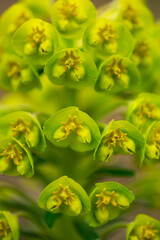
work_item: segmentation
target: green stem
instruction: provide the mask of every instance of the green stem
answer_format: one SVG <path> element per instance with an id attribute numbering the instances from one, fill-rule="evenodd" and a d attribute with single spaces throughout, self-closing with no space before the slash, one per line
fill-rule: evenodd
<path id="1" fill-rule="evenodd" d="M 128 224 L 129 223 L 123 222 L 118 222 L 120 223 L 116 223 L 108 227 L 101 235 L 101 239 L 103 239 L 108 235 L 114 231 L 121 228 L 127 228 Z"/>

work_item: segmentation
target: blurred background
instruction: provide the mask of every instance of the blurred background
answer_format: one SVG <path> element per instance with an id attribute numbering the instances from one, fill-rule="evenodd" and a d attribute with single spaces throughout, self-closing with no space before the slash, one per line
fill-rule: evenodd
<path id="1" fill-rule="evenodd" d="M 160 0 L 149 0 L 147 1 L 150 8 L 155 15 L 155 16 L 157 20 L 160 16 Z M 18 1 L 15 0 L 0 0 L 0 14 L 2 14 L 5 9 L 6 9 L 11 5 L 16 2 Z M 110 0 L 92 0 L 92 1 L 95 5 L 97 7 L 102 5 L 106 3 L 112 1 Z"/>

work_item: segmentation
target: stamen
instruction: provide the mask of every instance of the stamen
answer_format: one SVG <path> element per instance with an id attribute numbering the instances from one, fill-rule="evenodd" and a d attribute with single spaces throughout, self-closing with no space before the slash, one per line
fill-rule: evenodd
<path id="1" fill-rule="evenodd" d="M 21 15 L 16 19 L 15 24 L 15 30 L 13 31 L 15 31 L 24 23 L 30 19 L 30 17 L 26 14 L 28 13 L 25 12 L 21 13 Z"/>
<path id="2" fill-rule="evenodd" d="M 155 114 L 156 110 L 156 106 L 154 104 L 150 104 L 149 100 L 147 100 L 146 103 L 140 105 L 138 112 L 137 110 L 137 114 L 140 118 L 144 119 L 146 117 L 151 119 L 155 118 L 156 112 Z"/>
<path id="3" fill-rule="evenodd" d="M 119 194 L 115 193 L 115 191 L 109 192 L 106 191 L 106 188 L 104 188 L 102 193 L 98 194 L 96 194 L 96 196 L 98 199 L 97 203 L 96 201 L 97 208 L 100 208 L 101 207 L 103 212 L 104 212 L 106 208 L 107 207 L 105 206 L 110 204 L 115 207 L 117 206 L 117 203 L 116 198 L 120 196 Z"/>
<path id="4" fill-rule="evenodd" d="M 12 160 L 13 160 L 13 163 L 18 166 L 20 164 L 20 160 L 22 160 L 22 152 L 19 151 L 16 144 L 12 146 L 10 142 L 8 145 L 10 145 L 5 149 L 3 149 L 3 151 L 0 155 L 1 156 L 5 157 L 6 158 L 6 162 L 8 162 Z"/>
<path id="5" fill-rule="evenodd" d="M 113 75 L 119 79 L 121 79 L 121 74 L 123 73 L 127 73 L 126 66 L 125 67 L 122 63 L 123 59 L 121 59 L 118 61 L 117 62 L 115 58 L 114 58 L 112 63 L 108 64 L 108 67 L 106 69 L 107 72 L 109 72 L 109 76 L 111 77 Z"/>
<path id="6" fill-rule="evenodd" d="M 0 220 L 0 237 L 6 237 L 8 234 L 9 229 L 10 231 L 10 227 L 4 223 L 4 220 Z"/>
<path id="7" fill-rule="evenodd" d="M 12 78 L 15 79 L 19 78 L 21 74 L 21 68 L 19 64 L 15 62 L 11 62 L 13 61 L 9 62 L 8 61 L 9 69 L 7 73 L 7 76 Z"/>
<path id="8" fill-rule="evenodd" d="M 140 58 L 140 59 L 144 59 L 144 58 L 148 57 L 149 53 L 149 45 L 144 41 L 139 41 L 136 46 L 134 50 L 134 55 Z"/>
<path id="9" fill-rule="evenodd" d="M 20 133 L 24 133 L 25 138 L 27 138 L 29 131 L 30 133 L 30 127 L 29 129 L 30 122 L 24 122 L 22 118 L 18 118 L 18 119 L 15 123 L 11 123 L 11 125 L 10 125 L 13 132 L 14 132 L 13 136 L 16 136 L 20 134 Z"/>
<path id="10" fill-rule="evenodd" d="M 31 42 L 33 48 L 38 45 L 44 42 L 46 37 L 46 34 L 44 33 L 45 31 L 45 29 L 39 29 L 38 25 L 37 27 L 33 28 L 32 29 L 32 33 L 28 35 L 27 34 L 28 38 L 29 39 L 25 40 Z"/>
<path id="11" fill-rule="evenodd" d="M 71 206 L 72 201 L 76 200 L 75 199 L 74 196 L 76 195 L 70 191 L 69 186 L 62 187 L 64 186 L 61 183 L 60 186 L 59 190 L 53 192 L 54 197 L 53 195 L 52 199 L 56 200 L 58 204 L 57 203 L 57 207 L 61 206 L 64 202 L 65 205 L 67 205 Z"/>
<path id="12" fill-rule="evenodd" d="M 77 8 L 76 4 L 72 4 L 67 0 L 64 2 L 63 3 L 62 7 L 58 9 L 60 14 L 62 15 L 64 19 L 68 19 L 75 18 L 77 15 Z"/>
<path id="13" fill-rule="evenodd" d="M 149 222 L 147 222 L 146 226 L 143 226 L 142 229 L 141 234 L 139 236 L 140 240 L 151 240 L 157 237 L 156 236 L 156 235 L 159 231 L 155 229 L 153 229 L 154 225 L 152 224 L 151 226 Z"/>
<path id="14" fill-rule="evenodd" d="M 65 71 L 66 71 L 73 68 L 78 69 L 80 68 L 78 66 L 76 66 L 82 62 L 78 60 L 77 59 L 81 58 L 78 56 L 74 56 L 74 52 L 72 51 L 70 51 L 70 54 L 67 50 L 66 52 L 65 55 L 62 59 L 61 57 L 59 64 L 64 66 L 65 67 Z"/>
<path id="15" fill-rule="evenodd" d="M 128 5 L 123 14 L 124 18 L 125 19 L 126 19 L 132 23 L 134 24 L 138 24 L 139 22 L 138 17 L 139 13 L 138 13 L 137 9 L 135 9 L 130 5 Z"/>
<path id="16" fill-rule="evenodd" d="M 64 126 L 61 127 L 62 131 L 63 129 L 65 133 L 65 137 L 68 137 L 71 133 L 72 131 L 76 132 L 76 134 L 80 136 L 79 130 L 83 128 L 82 123 L 84 122 L 82 121 L 78 122 L 77 120 L 77 116 L 76 115 L 72 118 L 70 114 L 69 117 L 67 121 L 68 122 L 62 122 L 60 123 Z"/>
<path id="17" fill-rule="evenodd" d="M 98 34 L 100 38 L 100 43 L 107 43 L 112 42 L 110 43 L 114 42 L 114 39 L 118 37 L 115 30 L 112 29 L 112 25 L 110 24 L 106 24 L 103 28 L 99 28 Z"/>

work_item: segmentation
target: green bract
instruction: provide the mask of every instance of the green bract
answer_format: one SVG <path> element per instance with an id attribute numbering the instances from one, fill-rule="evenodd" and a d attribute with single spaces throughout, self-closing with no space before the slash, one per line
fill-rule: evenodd
<path id="1" fill-rule="evenodd" d="M 37 66 L 40 65 L 44 65 L 55 52 L 58 48 L 58 36 L 56 31 L 52 25 L 40 19 L 31 19 L 25 23 L 17 30 L 13 36 L 13 47 L 17 54 L 24 57 L 27 60 L 32 64 Z"/>
<path id="2" fill-rule="evenodd" d="M 151 239 L 158 240 L 160 239 L 160 221 L 157 220 L 153 218 L 143 214 L 139 214 L 141 215 L 137 215 L 134 221 L 128 225 L 127 232 L 127 240 Z"/>
<path id="3" fill-rule="evenodd" d="M 130 104 L 128 108 L 128 120 L 132 123 L 143 132 L 147 131 L 146 130 L 146 127 L 150 125 L 153 121 L 158 120 L 160 120 L 160 100 L 159 95 L 152 94 L 148 93 L 141 93 L 143 94 L 139 94 L 137 98 L 132 102 Z"/>
<path id="4" fill-rule="evenodd" d="M 140 81 L 141 77 L 139 72 L 134 63 L 128 58 L 118 55 L 111 55 L 105 62 L 104 61 L 100 67 L 99 72 L 98 80 L 96 84 L 96 90 L 101 91 L 109 91 L 114 93 L 122 91 L 129 89 L 133 89 L 136 88 Z"/>
<path id="5" fill-rule="evenodd" d="M 59 111 L 54 115 L 50 118 L 48 119 L 44 125 L 44 133 L 48 139 L 50 141 L 55 145 L 61 147 L 66 147 L 70 146 L 71 149 L 82 152 L 91 150 L 95 148 L 98 142 L 100 137 L 100 133 L 98 127 L 92 118 L 87 114 L 81 111 L 76 107 L 68 107 Z"/>
<path id="6" fill-rule="evenodd" d="M 44 151 L 45 147 L 45 139 L 40 125 L 37 119 L 31 114 L 27 112 L 22 111 L 18 111 L 6 115 L 0 118 L 0 138 L 2 138 L 6 136 L 12 136 L 14 137 L 23 144 L 25 144 L 26 143 L 28 147 L 33 148 L 40 151 Z"/>
<path id="7" fill-rule="evenodd" d="M 140 32 L 147 28 L 152 24 L 153 24 L 153 19 L 154 21 L 153 15 L 147 6 L 139 0 L 136 0 L 133 2 L 129 0 L 115 0 L 107 10 L 105 17 L 109 18 L 110 19 L 119 20 L 124 22 L 128 28 L 132 33 L 132 34 L 136 35 Z"/>
<path id="8" fill-rule="evenodd" d="M 134 196 L 131 191 L 130 191 L 126 188 L 120 184 L 116 182 L 105 182 L 101 183 L 97 183 L 95 187 L 90 196 L 91 206 L 91 210 L 88 214 L 87 217 L 87 221 L 91 227 L 98 227 L 106 223 L 110 220 L 112 220 L 116 218 L 120 215 L 121 210 L 122 210 L 129 207 L 131 203 L 134 199 Z"/>
<path id="9" fill-rule="evenodd" d="M 109 158 L 114 154 L 132 154 L 136 153 L 138 159 L 141 164 L 142 162 L 144 157 L 145 145 L 145 140 L 143 136 L 139 130 L 133 125 L 130 122 L 123 120 L 119 121 L 111 121 L 103 133 L 100 141 L 95 151 L 95 159 L 98 160 L 108 162 Z"/>
<path id="10" fill-rule="evenodd" d="M 19 238 L 19 230 L 18 221 L 17 217 L 8 212 L 4 211 L 0 211 L 0 239 L 3 240 L 18 240 Z"/>
<path id="11" fill-rule="evenodd" d="M 34 68 L 25 61 L 17 56 L 12 54 L 13 55 L 3 55 L 0 66 L 0 85 L 3 89 L 7 90 L 18 91 L 28 91 L 32 89 L 37 87 L 40 88 L 41 86 L 40 82 L 39 77 Z"/>
<path id="12" fill-rule="evenodd" d="M 34 172 L 33 160 L 30 152 L 26 147 L 14 138 L 10 137 L 5 137 L 7 138 L 2 138 L 0 141 L 0 172 L 1 174 L 14 175 L 23 175 L 29 177 L 33 176 Z"/>
<path id="13" fill-rule="evenodd" d="M 82 52 L 78 49 L 72 48 L 68 48 L 60 51 L 55 54 L 48 62 L 45 68 L 45 72 L 50 80 L 54 83 L 58 85 L 66 85 L 71 88 L 79 88 L 88 86 L 94 84 L 97 78 L 97 69 L 94 62 L 93 61 L 88 54 Z"/>
<path id="14" fill-rule="evenodd" d="M 97 12 L 96 14 L 96 9 L 95 7 L 90 0 L 83 0 L 79 1 L 75 0 L 58 0 L 53 6 L 51 15 L 51 19 L 52 23 L 56 28 L 61 35 L 65 38 L 78 38 L 82 36 L 84 31 L 86 27 L 92 20 L 96 18 Z"/>
<path id="15" fill-rule="evenodd" d="M 27 6 L 33 13 L 35 17 L 39 18 L 46 19 L 49 17 L 51 10 L 51 8 L 53 0 L 20 0 L 23 4 Z"/>
<path id="16" fill-rule="evenodd" d="M 131 35 L 129 31 L 123 23 L 115 21 L 111 21 L 107 19 L 103 18 L 100 18 L 89 25 L 84 34 L 83 42 L 84 50 L 90 54 L 95 60 L 99 59 L 103 60 L 113 54 L 119 54 L 123 56 L 130 56 L 132 53 L 134 46 L 134 42 Z"/>
<path id="17" fill-rule="evenodd" d="M 90 201 L 88 196 L 84 189 L 81 187 L 82 186 L 70 178 L 66 177 L 68 176 L 64 176 L 56 180 L 51 183 L 44 189 L 39 198 L 38 201 L 39 206 L 44 209 L 53 213 L 63 213 L 64 215 L 75 216 L 81 214 L 88 213 L 90 209 Z"/>

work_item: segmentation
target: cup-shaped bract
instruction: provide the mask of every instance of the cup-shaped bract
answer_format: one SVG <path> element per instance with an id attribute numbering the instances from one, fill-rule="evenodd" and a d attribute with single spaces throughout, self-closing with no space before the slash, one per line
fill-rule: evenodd
<path id="1" fill-rule="evenodd" d="M 18 112 L 13 112 L 6 115 L 0 118 L 0 139 L 1 139 L 6 136 L 11 136 L 15 138 L 23 144 L 27 144 L 28 148 L 33 148 L 39 151 L 44 151 L 45 149 L 45 138 L 42 130 L 40 124 L 33 114 L 28 113 L 30 112 L 20 111 L 16 111 Z"/>
<path id="2" fill-rule="evenodd" d="M 160 221 L 159 221 L 156 219 L 144 214 L 141 214 L 137 215 L 134 221 L 128 225 L 127 232 L 127 240 L 134 240 L 145 239 L 149 239 L 160 240 Z"/>
<path id="3" fill-rule="evenodd" d="M 51 212 L 54 213 L 61 213 L 65 215 L 72 216 L 76 216 L 82 214 L 87 214 L 90 210 L 91 206 L 89 198 L 83 187 L 72 179 L 67 177 L 68 176 L 64 176 L 49 184 L 42 192 L 38 200 L 38 204 L 41 208 Z"/>
<path id="4" fill-rule="evenodd" d="M 149 9 L 144 2 L 140 1 L 141 0 L 136 0 L 133 2 L 129 0 L 115 0 L 109 7 L 104 15 L 107 18 L 116 20 L 121 21 L 123 21 L 128 28 L 132 33 L 135 37 L 140 32 L 147 28 L 152 24 L 154 19 L 153 15 Z"/>
<path id="5" fill-rule="evenodd" d="M 0 239 L 3 240 L 18 240 L 19 238 L 19 228 L 18 221 L 17 217 L 9 212 L 4 211 L 0 211 Z"/>
<path id="6" fill-rule="evenodd" d="M 137 154 L 137 157 L 141 165 L 142 163 L 144 158 L 145 144 L 145 140 L 143 135 L 142 134 L 134 125 L 127 121 L 123 120 L 118 121 L 114 121 L 112 120 L 104 131 L 102 135 L 101 139 L 95 151 L 95 160 L 99 160 L 101 161 L 108 162 L 109 158 L 114 154 L 120 154 L 124 155 L 133 154 Z"/>
<path id="7" fill-rule="evenodd" d="M 105 62 L 104 61 L 100 67 L 99 72 L 98 79 L 96 83 L 96 90 L 114 93 L 119 92 L 126 90 L 132 90 L 137 87 L 141 79 L 140 73 L 139 72 L 135 64 L 129 58 L 118 55 L 111 55 Z"/>
<path id="8" fill-rule="evenodd" d="M 97 77 L 98 72 L 96 66 L 94 62 L 89 55 L 75 48 L 67 48 L 57 52 L 48 62 L 45 67 L 45 72 L 50 80 L 54 83 L 58 85 L 65 85 L 71 88 L 80 88 L 95 84 Z"/>
<path id="9" fill-rule="evenodd" d="M 160 100 L 159 95 L 148 93 L 142 93 L 138 95 L 138 96 L 134 101 L 129 104 L 128 109 L 127 115 L 127 119 L 144 133 L 146 132 L 146 128 L 154 121 L 160 120 Z"/>
<path id="10" fill-rule="evenodd" d="M 83 0 L 79 1 L 75 0 L 57 0 L 53 6 L 51 15 L 51 19 L 52 23 L 56 28 L 59 33 L 65 38 L 80 38 L 83 34 L 85 29 L 91 21 L 95 19 L 97 16 L 96 8 L 90 0 Z"/>
<path id="11" fill-rule="evenodd" d="M 126 57 L 131 55 L 134 47 L 134 42 L 132 37 L 131 34 L 127 28 L 123 23 L 116 21 L 112 21 L 104 18 L 100 18 L 89 25 L 84 34 L 83 43 L 84 50 L 90 54 L 95 60 L 103 60 L 110 56 L 114 54 L 119 54 Z"/>
<path id="12" fill-rule="evenodd" d="M 25 175 L 23 176 L 29 177 L 33 176 L 34 172 L 34 168 L 33 161 L 30 151 L 22 144 L 14 138 L 10 137 L 5 137 L 0 140 L 0 174 L 13 175 Z"/>
<path id="13" fill-rule="evenodd" d="M 44 125 L 44 133 L 48 140 L 52 142 L 55 145 L 59 147 L 69 147 L 74 150 L 77 151 L 82 152 L 92 150 L 96 147 L 98 142 L 100 138 L 100 132 L 98 127 L 94 120 L 87 114 L 81 111 L 76 107 L 68 107 L 59 111 L 54 115 L 50 118 L 48 119 Z"/>
<path id="14" fill-rule="evenodd" d="M 121 211 L 122 210 L 128 208 L 134 199 L 134 194 L 122 185 L 116 182 L 104 182 L 102 183 L 97 183 L 95 187 L 90 196 L 91 206 L 91 210 L 87 215 L 87 221 L 91 227 L 98 227 L 107 223 L 107 222 L 116 218 L 120 215 Z"/>
<path id="15" fill-rule="evenodd" d="M 51 9 L 53 2 L 53 0 L 44 0 L 46 1 L 42 0 L 20 0 L 20 2 L 21 2 L 28 8 L 29 8 L 36 18 L 47 19 L 50 15 Z"/>
<path id="16" fill-rule="evenodd" d="M 11 38 L 12 36 L 21 25 L 34 17 L 32 13 L 26 6 L 21 3 L 16 3 L 6 10 L 2 15 L 0 19 L 0 34 L 3 39 L 3 44 L 7 47 L 8 51 L 10 49 L 12 52 Z"/>
<path id="17" fill-rule="evenodd" d="M 13 47 L 17 54 L 23 57 L 32 64 L 37 66 L 41 66 L 46 64 L 46 63 L 53 54 L 57 51 L 59 43 L 57 33 L 55 29 L 51 24 L 40 19 L 31 19 L 24 23 L 15 33 L 12 39 Z"/>
<path id="18" fill-rule="evenodd" d="M 37 87 L 38 88 L 42 87 L 40 82 L 39 77 L 35 69 L 28 63 L 16 55 L 12 54 L 10 55 L 4 54 L 0 65 L 0 85 L 3 89 L 8 90 L 25 92 Z"/>

